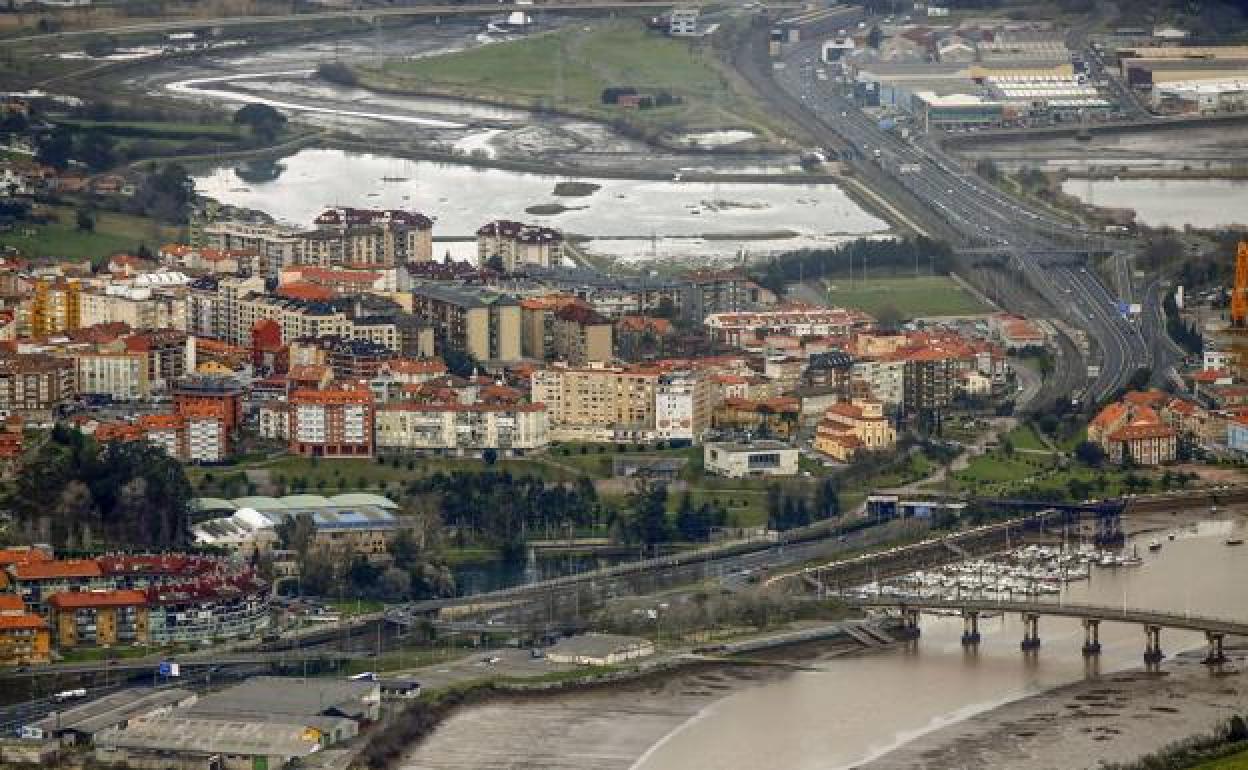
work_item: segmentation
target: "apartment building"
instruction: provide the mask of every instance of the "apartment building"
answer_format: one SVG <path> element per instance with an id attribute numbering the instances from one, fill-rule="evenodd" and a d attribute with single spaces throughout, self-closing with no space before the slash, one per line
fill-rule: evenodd
<path id="1" fill-rule="evenodd" d="M 419 212 L 396 210 L 379 210 L 339 207 L 325 210 L 313 220 L 317 231 L 305 234 L 304 253 L 298 255 L 297 263 L 304 265 L 372 267 L 391 267 L 409 262 L 428 262 L 432 260 L 432 220 Z M 329 245 L 324 235 L 338 236 L 341 247 Z"/>
<path id="2" fill-rule="evenodd" d="M 238 254 L 238 268 L 246 267 L 254 274 L 260 277 L 276 277 L 284 266 L 295 264 L 298 250 L 300 229 L 286 226 L 235 221 L 221 221 L 207 224 L 201 230 L 202 244 L 201 249 L 211 249 L 220 252 L 233 252 Z M 252 255 L 250 260 L 244 255 Z M 254 264 L 244 264 L 252 260 Z"/>
<path id="3" fill-rule="evenodd" d="M 142 591 L 117 590 L 57 593 L 46 601 L 57 647 L 63 650 L 87 646 L 104 647 L 123 646 L 149 643 L 147 596 Z"/>
<path id="4" fill-rule="evenodd" d="M 108 395 L 114 400 L 123 401 L 147 400 L 152 394 L 148 356 L 142 352 L 94 350 L 81 350 L 71 354 L 76 373 L 78 393 Z"/>
<path id="5" fill-rule="evenodd" d="M 948 407 L 957 391 L 960 373 L 970 367 L 970 363 L 961 354 L 933 347 L 915 351 L 900 352 L 896 355 L 904 361 L 904 406 L 907 412 L 912 414 L 940 410 Z"/>
<path id="6" fill-rule="evenodd" d="M 0 410 L 30 416 L 51 414 L 59 405 L 75 397 L 77 377 L 74 362 L 44 354 L 12 354 L 0 356 Z"/>
<path id="7" fill-rule="evenodd" d="M 759 347 L 761 340 L 773 335 L 808 336 L 847 336 L 857 329 L 864 328 L 872 323 L 871 317 L 857 310 L 837 308 L 825 308 L 800 304 L 792 304 L 785 307 L 767 311 L 714 313 L 706 316 L 703 323 L 710 335 L 718 341 L 738 347 Z"/>
<path id="8" fill-rule="evenodd" d="M 101 289 L 84 290 L 79 293 L 80 313 L 80 326 L 87 327 L 99 324 L 123 323 L 135 330 L 162 329 L 184 329 L 186 325 L 187 302 L 182 293 L 167 293 L 155 292 L 150 288 L 111 284 Z"/>
<path id="9" fill-rule="evenodd" d="M 376 414 L 376 442 L 378 451 L 426 451 L 468 454 L 493 448 L 505 454 L 519 454 L 544 447 L 549 443 L 549 415 L 543 404 L 453 404 L 393 403 L 378 407 Z"/>
<path id="10" fill-rule="evenodd" d="M 823 419 L 818 424 L 813 445 L 815 449 L 841 462 L 849 462 L 858 451 L 884 451 L 892 449 L 896 443 L 896 431 L 884 413 L 882 403 L 874 400 L 857 400 L 851 403 L 836 404 L 828 408 Z"/>
<path id="11" fill-rule="evenodd" d="M 613 361 L 613 327 L 611 322 L 583 303 L 577 302 L 563 307 L 555 311 L 552 323 L 552 352 L 555 359 L 565 361 L 574 366 L 583 366 L 594 361 Z"/>
<path id="12" fill-rule="evenodd" d="M 289 431 L 291 451 L 304 455 L 322 457 L 371 457 L 374 449 L 374 406 L 372 394 L 368 389 L 345 389 L 297 390 L 289 398 Z"/>
<path id="13" fill-rule="evenodd" d="M 713 387 L 709 377 L 698 371 L 679 371 L 660 374 L 655 390 L 655 420 L 656 436 L 659 440 L 698 443 L 711 425 Z"/>
<path id="14" fill-rule="evenodd" d="M 41 337 L 68 332 L 81 327 L 81 283 L 77 279 L 57 277 L 39 277 L 33 280 L 29 297 L 19 309 L 19 334 L 23 336 Z"/>
<path id="15" fill-rule="evenodd" d="M 214 415 L 218 417 L 226 434 L 236 431 L 242 423 L 242 399 L 244 390 L 242 384 L 233 378 L 207 375 L 194 375 L 176 380 L 171 390 L 175 413 L 187 415 Z"/>
<path id="16" fill-rule="evenodd" d="M 0 594 L 0 665 L 11 666 L 50 663 L 51 644 L 48 623 L 38 615 L 28 612 L 21 598 L 10 594 Z"/>
<path id="17" fill-rule="evenodd" d="M 154 391 L 165 391 L 187 373 L 188 365 L 193 368 L 194 349 L 189 337 L 184 331 L 170 328 L 135 333 L 123 339 L 126 351 L 144 354 L 147 359 L 148 372 L 147 377 Z"/>
<path id="18" fill-rule="evenodd" d="M 433 328 L 439 355 L 449 351 L 468 354 L 481 361 L 514 361 L 522 358 L 521 333 L 521 310 L 519 302 L 513 297 L 495 292 L 467 287 L 428 283 L 412 287 L 412 313 L 422 322 Z"/>
<path id="19" fill-rule="evenodd" d="M 563 255 L 563 237 L 560 232 L 551 228 L 498 219 L 481 227 L 477 232 L 478 254 L 478 266 L 487 267 L 491 259 L 497 257 L 501 262 L 504 271 L 509 273 L 528 267 L 547 268 L 561 266 Z"/>
<path id="20" fill-rule="evenodd" d="M 549 369 L 535 371 L 532 376 L 532 402 L 545 404 L 550 416 L 551 440 L 613 441 L 618 440 L 649 440 L 655 435 L 656 393 L 660 372 L 656 369 L 614 367 L 602 365 L 579 368 L 558 365 Z"/>

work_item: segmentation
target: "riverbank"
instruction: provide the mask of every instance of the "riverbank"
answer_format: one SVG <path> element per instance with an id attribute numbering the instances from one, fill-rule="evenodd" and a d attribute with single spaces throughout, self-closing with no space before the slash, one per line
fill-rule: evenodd
<path id="1" fill-rule="evenodd" d="M 1134 670 L 1084 680 L 1007 704 L 920 737 L 879 758 L 858 766 L 862 770 L 947 770 L 953 768 L 989 767 L 1001 770 L 1049 770 L 1053 768 L 1096 768 L 1103 762 L 1130 762 L 1195 734 L 1209 732 L 1233 715 L 1248 712 L 1248 676 L 1243 672 L 1245 657 L 1243 649 L 1230 653 L 1232 662 L 1219 671 L 1199 663 L 1202 653 L 1186 653 L 1163 665 L 1160 673 Z"/>
<path id="2" fill-rule="evenodd" d="M 470 708 L 455 708 L 396 764 L 405 770 L 466 770 L 487 767 L 506 767 L 512 769 L 625 770 L 635 765 L 677 731 L 701 716 L 712 704 L 734 694 L 783 679 L 806 666 L 861 649 L 843 636 L 831 640 L 802 643 L 753 654 L 750 661 L 692 659 L 660 666 L 620 682 L 566 681 L 560 689 L 539 690 L 540 685 L 512 684 L 473 700 Z"/>

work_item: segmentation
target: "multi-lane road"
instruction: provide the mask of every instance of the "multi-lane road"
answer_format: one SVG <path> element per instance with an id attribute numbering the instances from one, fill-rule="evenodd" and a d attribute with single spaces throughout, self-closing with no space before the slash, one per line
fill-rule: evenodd
<path id="1" fill-rule="evenodd" d="M 787 100 L 812 119 L 802 122 L 810 134 L 827 147 L 840 149 L 840 156 L 867 180 L 883 179 L 923 207 L 960 248 L 982 253 L 995 252 L 1008 259 L 1023 279 L 1073 326 L 1085 330 L 1100 352 L 1099 366 L 1088 387 L 1088 395 L 1096 400 L 1125 385 L 1137 370 L 1150 364 L 1151 350 L 1135 323 L 1121 314 L 1118 301 L 1076 255 L 1100 239 L 1075 224 L 1031 207 L 992 186 L 945 153 L 935 142 L 921 136 L 909 140 L 881 128 L 876 120 L 858 108 L 842 84 L 823 70 L 816 45 L 798 45 L 789 50 L 773 73 L 779 87 L 768 94 L 772 100 Z"/>

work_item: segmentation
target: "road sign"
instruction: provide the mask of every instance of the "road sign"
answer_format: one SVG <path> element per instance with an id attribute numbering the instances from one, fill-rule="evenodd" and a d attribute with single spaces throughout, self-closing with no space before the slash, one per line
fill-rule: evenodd
<path id="1" fill-rule="evenodd" d="M 180 666 L 177 662 L 162 661 L 159 665 L 159 675 L 166 677 L 180 677 Z"/>

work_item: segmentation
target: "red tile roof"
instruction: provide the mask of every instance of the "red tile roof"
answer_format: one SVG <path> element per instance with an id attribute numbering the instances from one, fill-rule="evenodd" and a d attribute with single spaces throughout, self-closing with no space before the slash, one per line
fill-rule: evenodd
<path id="1" fill-rule="evenodd" d="M 16 580 L 30 580 L 51 579 L 71 577 L 100 577 L 102 572 L 98 563 L 93 560 L 82 559 L 19 563 L 12 568 Z"/>
<path id="2" fill-rule="evenodd" d="M 114 590 L 106 591 L 62 592 L 55 594 L 47 599 L 47 603 L 58 610 L 97 607 L 115 607 L 139 605 L 146 605 L 146 596 L 143 592 L 132 590 Z"/>
<path id="3" fill-rule="evenodd" d="M 16 616 L 0 616 L 0 631 L 17 630 L 42 630 L 48 627 L 46 622 L 41 617 L 31 614 L 25 614 Z"/>

